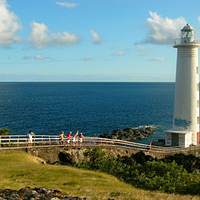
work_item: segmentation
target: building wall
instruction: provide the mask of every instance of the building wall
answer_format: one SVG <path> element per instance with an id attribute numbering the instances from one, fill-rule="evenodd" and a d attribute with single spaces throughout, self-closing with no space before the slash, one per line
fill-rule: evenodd
<path id="1" fill-rule="evenodd" d="M 176 81 L 175 94 L 174 111 L 173 130 L 178 130 L 183 131 L 185 130 L 193 132 L 192 139 L 192 144 L 197 144 L 197 132 L 199 132 L 199 126 L 198 122 L 199 112 L 199 85 L 198 62 L 198 46 L 192 45 L 177 45 L 178 50 L 177 55 L 177 62 Z M 186 140 L 189 141 L 189 139 Z"/>
<path id="2" fill-rule="evenodd" d="M 173 134 L 169 133 L 165 133 L 165 145 L 167 146 L 171 146 L 172 145 L 171 140 L 172 140 L 171 135 Z"/>

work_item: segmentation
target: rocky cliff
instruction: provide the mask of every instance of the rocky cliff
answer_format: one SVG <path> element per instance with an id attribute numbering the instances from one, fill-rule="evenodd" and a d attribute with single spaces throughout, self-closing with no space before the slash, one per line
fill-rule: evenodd
<path id="1" fill-rule="evenodd" d="M 136 129 L 130 128 L 126 128 L 122 130 L 117 129 L 110 132 L 104 133 L 100 135 L 98 136 L 102 138 L 116 139 L 130 141 L 134 141 L 134 140 L 147 138 L 150 134 L 154 133 L 154 130 L 149 126 L 144 127 L 146 128 L 140 128 Z"/>

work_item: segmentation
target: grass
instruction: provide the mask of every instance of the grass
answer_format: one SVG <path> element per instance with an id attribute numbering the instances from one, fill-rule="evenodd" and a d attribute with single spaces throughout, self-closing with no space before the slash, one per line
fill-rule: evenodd
<path id="1" fill-rule="evenodd" d="M 94 200 L 102 200 L 110 198 L 117 200 L 152 200 L 150 199 L 159 200 L 161 199 L 166 200 L 172 200 L 176 199 L 180 200 L 195 199 L 200 199 L 200 197 L 166 194 L 138 189 L 117 179 L 114 177 L 103 173 L 74 168 L 73 167 L 57 165 L 42 164 L 39 162 L 37 157 L 34 157 L 21 150 L 14 151 L 10 150 L 8 151 L 0 151 L 0 189 L 5 189 L 9 188 L 18 190 L 23 187 L 28 186 L 32 188 L 37 187 L 43 187 L 51 189 L 55 189 L 60 190 L 66 195 L 83 197 L 86 196 Z"/>

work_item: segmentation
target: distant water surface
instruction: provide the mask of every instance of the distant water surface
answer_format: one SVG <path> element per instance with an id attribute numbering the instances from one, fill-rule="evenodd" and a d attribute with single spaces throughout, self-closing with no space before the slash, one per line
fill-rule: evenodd
<path id="1" fill-rule="evenodd" d="M 62 130 L 66 132 L 70 131 L 75 132 L 77 129 L 87 136 L 97 136 L 101 133 L 110 131 L 114 129 L 123 129 L 129 127 L 136 128 L 151 124 L 157 132 L 144 142 L 149 142 L 153 137 L 161 139 L 164 138 L 164 130 L 168 129 L 172 127 L 174 92 L 175 83 L 90 83 L 68 83 L 52 83 L 0 83 L 0 128 L 8 128 L 12 130 L 11 134 L 25 134 L 30 130 L 39 135 L 43 134 L 48 135 L 59 134 Z"/>

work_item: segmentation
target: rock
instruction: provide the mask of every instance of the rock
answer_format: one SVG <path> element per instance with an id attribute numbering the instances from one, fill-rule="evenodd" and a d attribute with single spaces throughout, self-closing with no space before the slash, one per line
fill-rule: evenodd
<path id="1" fill-rule="evenodd" d="M 175 161 L 178 165 L 182 165 L 189 173 L 193 172 L 195 169 L 198 170 L 200 169 L 200 160 L 199 158 L 194 156 L 195 155 L 185 155 L 181 153 L 177 154 L 173 155 L 175 156 L 167 156 L 163 159 L 159 159 L 162 161 L 166 163 L 169 163 Z"/>
<path id="2" fill-rule="evenodd" d="M 37 188 L 31 189 L 30 187 L 26 187 L 17 191 L 15 190 L 10 189 L 0 190 L 0 200 L 10 199 L 11 200 L 23 199 L 26 200 L 36 200 L 34 199 L 43 200 L 92 200 L 86 197 L 82 198 L 80 197 L 64 196 L 64 195 L 61 191 L 57 190 L 51 190 L 43 188 Z"/>
<path id="3" fill-rule="evenodd" d="M 73 159 L 72 155 L 71 155 L 68 153 L 60 152 L 58 156 L 60 161 L 63 163 L 61 164 L 67 164 L 72 165 L 73 163 Z"/>
<path id="4" fill-rule="evenodd" d="M 146 154 L 142 151 L 139 152 L 135 154 L 132 154 L 130 157 L 126 156 L 118 156 L 118 160 L 121 161 L 121 162 L 126 164 L 132 166 L 139 164 L 143 165 L 144 164 L 149 161 L 153 161 L 157 159 L 154 159 L 152 156 L 148 155 L 144 155 Z"/>
<path id="5" fill-rule="evenodd" d="M 143 165 L 146 161 L 146 157 L 145 159 L 146 155 L 144 154 L 145 153 L 141 151 L 137 153 L 136 154 L 131 156 L 136 162 Z"/>
<path id="6" fill-rule="evenodd" d="M 147 138 L 150 134 L 154 133 L 154 130 L 149 126 L 147 126 L 147 127 L 139 129 L 127 128 L 126 128 L 122 130 L 117 129 L 112 131 L 113 132 L 104 133 L 98 136 L 102 138 L 117 139 L 131 141 L 138 139 L 142 139 Z"/>
<path id="7" fill-rule="evenodd" d="M 193 155 L 186 155 L 179 153 L 181 154 L 176 154 L 172 156 L 166 156 L 166 157 L 161 159 L 155 158 L 149 155 L 144 155 L 146 154 L 142 151 L 139 152 L 135 154 L 133 154 L 129 157 L 130 156 L 122 156 L 118 155 L 118 160 L 128 165 L 132 166 L 140 164 L 143 165 L 147 162 L 150 161 L 161 161 L 165 163 L 170 163 L 174 161 L 179 165 L 182 165 L 185 170 L 190 173 L 196 172 L 200 172 L 200 158 Z"/>

